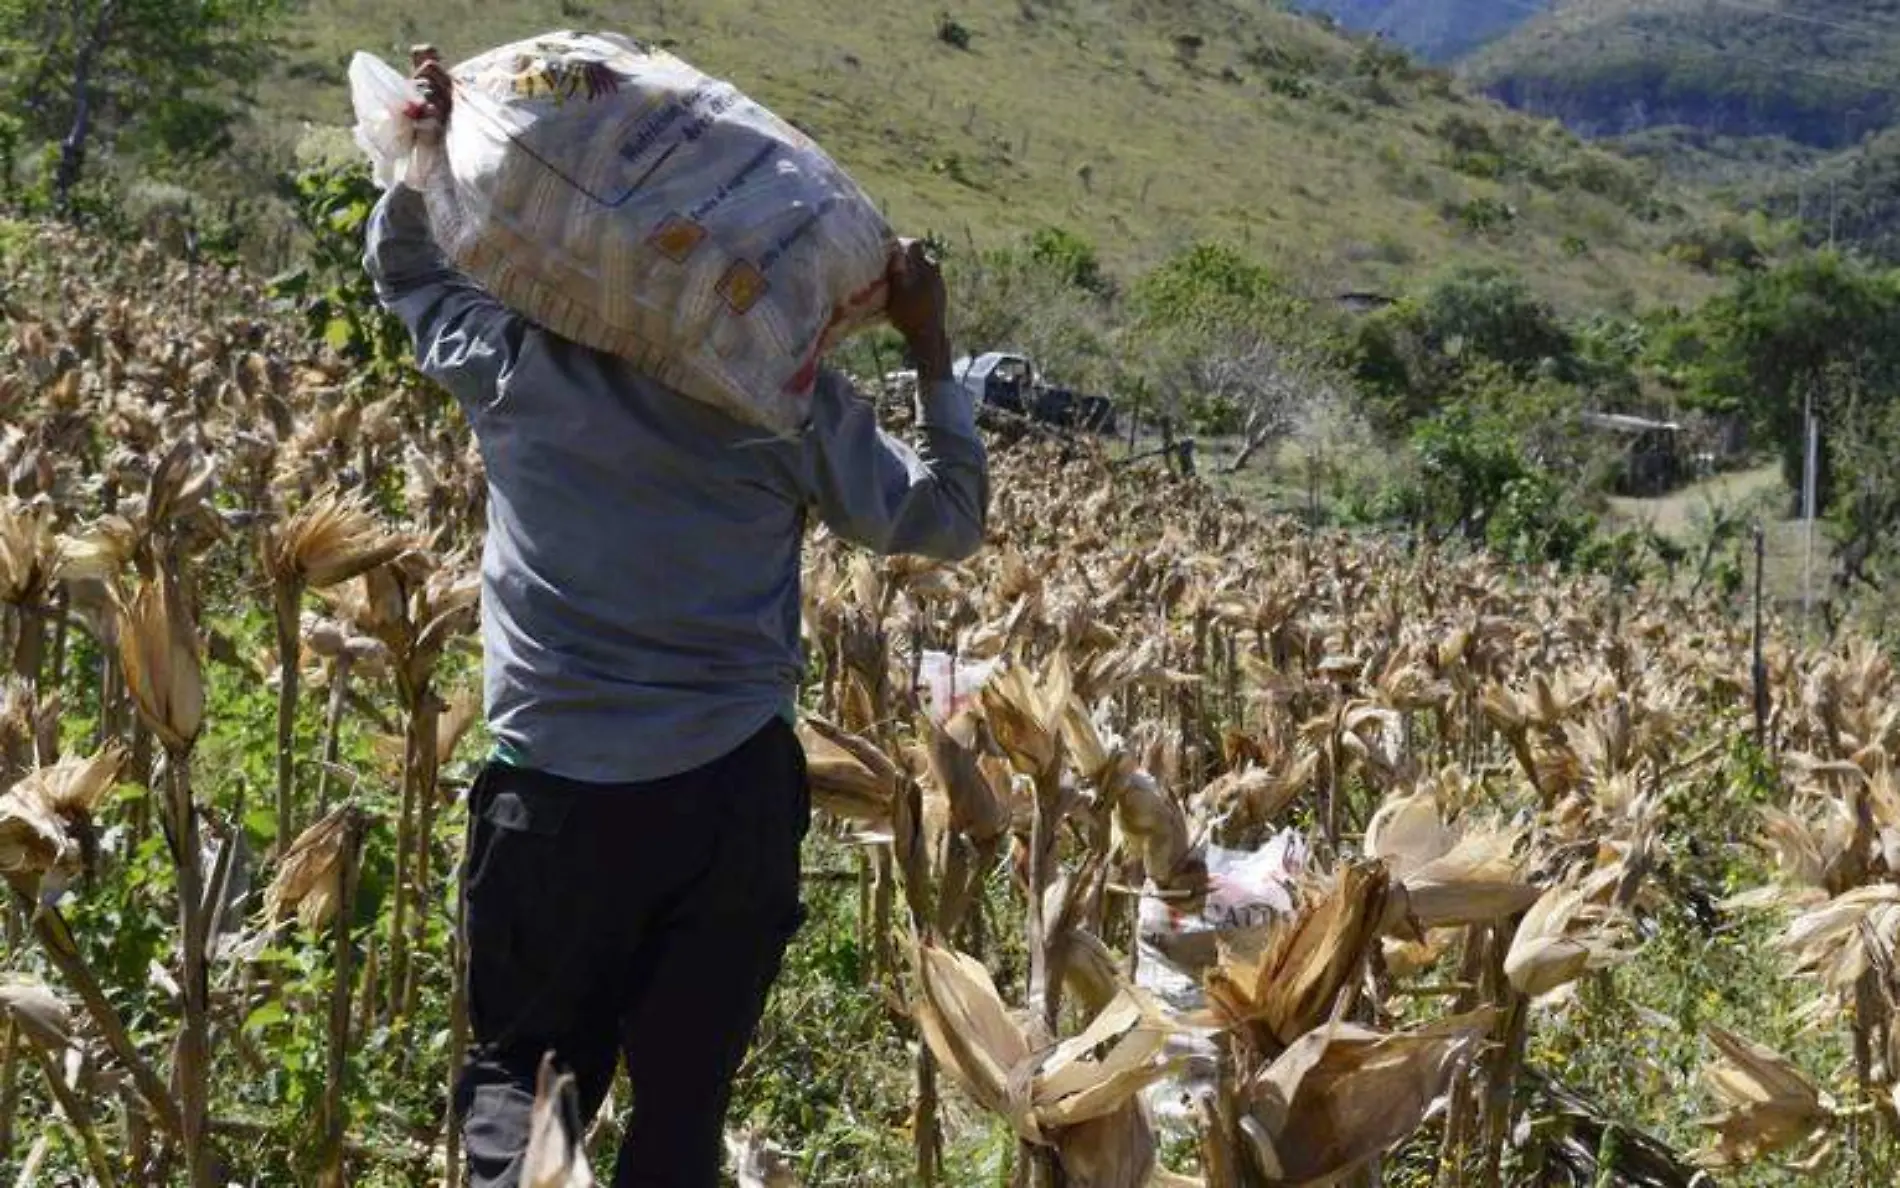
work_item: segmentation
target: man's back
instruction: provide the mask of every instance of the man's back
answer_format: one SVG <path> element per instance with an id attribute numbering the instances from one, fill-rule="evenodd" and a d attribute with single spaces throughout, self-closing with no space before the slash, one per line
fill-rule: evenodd
<path id="1" fill-rule="evenodd" d="M 808 508 L 846 537 L 877 551 L 959 558 L 980 544 L 985 510 L 984 459 L 965 398 L 952 387 L 926 397 L 920 447 L 915 453 L 878 432 L 871 412 L 836 375 L 824 375 L 814 396 L 812 426 L 797 440 L 778 439 L 655 385 L 611 358 L 567 342 L 517 318 L 447 269 L 430 241 L 419 195 L 398 188 L 379 205 L 372 220 L 368 263 L 386 300 L 416 335 L 423 368 L 457 396 L 479 440 L 490 487 L 489 530 L 482 567 L 487 718 L 505 753 L 522 764 L 573 779 L 605 783 L 659 779 L 722 756 L 790 706 L 800 675 L 799 555 Z"/>

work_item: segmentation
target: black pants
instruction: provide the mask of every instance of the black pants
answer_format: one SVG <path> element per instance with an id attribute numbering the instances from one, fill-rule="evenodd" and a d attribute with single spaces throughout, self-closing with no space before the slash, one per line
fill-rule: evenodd
<path id="1" fill-rule="evenodd" d="M 537 1070 L 545 1051 L 576 1076 L 583 1119 L 593 1119 L 624 1057 L 633 1093 L 632 1121 L 611 1183 L 617 1188 L 715 1188 L 723 1153 L 722 1136 L 732 1079 L 752 1039 L 786 946 L 802 919 L 799 852 L 810 814 L 804 755 L 790 726 L 776 720 L 732 754 L 702 769 L 653 783 L 601 786 L 490 763 L 471 790 L 466 909 L 472 1049 L 455 1094 L 474 1188 L 515 1188 L 520 1176 Z"/>

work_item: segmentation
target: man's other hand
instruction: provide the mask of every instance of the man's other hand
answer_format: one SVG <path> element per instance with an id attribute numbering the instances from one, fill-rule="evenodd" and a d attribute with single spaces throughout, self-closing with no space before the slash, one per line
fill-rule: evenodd
<path id="1" fill-rule="evenodd" d="M 947 293 L 940 269 L 929 257 L 922 241 L 901 240 L 890 264 L 887 316 L 893 327 L 903 336 L 919 374 L 920 383 L 928 384 L 951 378 L 950 345 L 946 327 Z"/>

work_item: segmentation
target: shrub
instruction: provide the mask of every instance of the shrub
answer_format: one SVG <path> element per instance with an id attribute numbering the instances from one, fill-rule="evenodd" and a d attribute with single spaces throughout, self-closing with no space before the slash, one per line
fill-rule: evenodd
<path id="1" fill-rule="evenodd" d="M 1765 266 L 1766 258 L 1760 247 L 1744 230 L 1732 223 L 1712 227 L 1699 227 L 1677 233 L 1668 240 L 1664 248 L 1669 257 L 1711 274 L 1737 270 L 1756 271 Z"/>
<path id="2" fill-rule="evenodd" d="M 1475 154 L 1498 155 L 1500 150 L 1488 126 L 1477 120 L 1458 114 L 1451 114 L 1441 120 L 1436 130 L 1437 137 L 1444 142 L 1458 155 Z"/>
<path id="3" fill-rule="evenodd" d="M 1112 287 L 1101 266 L 1099 256 L 1091 243 L 1075 234 L 1059 228 L 1050 227 L 1038 230 L 1030 237 L 1029 252 L 1031 259 L 1054 272 L 1071 286 L 1100 295 L 1106 295 Z"/>
<path id="4" fill-rule="evenodd" d="M 1486 234 L 1509 231 L 1517 219 L 1516 208 L 1501 199 L 1490 197 L 1479 197 L 1465 202 L 1448 204 L 1443 213 L 1447 219 L 1458 223 L 1471 233 Z"/>
<path id="5" fill-rule="evenodd" d="M 1465 267 L 1446 274 L 1425 292 L 1358 321 L 1347 345 L 1348 365 L 1368 395 L 1368 416 L 1384 434 L 1402 434 L 1442 404 L 1452 391 L 1482 368 L 1502 369 L 1504 384 L 1520 383 L 1550 369 L 1569 379 L 1575 371 L 1576 342 L 1551 309 L 1515 274 L 1495 267 Z"/>
<path id="6" fill-rule="evenodd" d="M 937 20 L 936 35 L 939 41 L 956 49 L 967 51 L 972 47 L 973 32 L 948 11 L 940 13 Z"/>

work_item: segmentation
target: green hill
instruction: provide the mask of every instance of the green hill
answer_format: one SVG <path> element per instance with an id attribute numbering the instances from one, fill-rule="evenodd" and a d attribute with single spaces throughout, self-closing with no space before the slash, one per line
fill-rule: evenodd
<path id="1" fill-rule="evenodd" d="M 1566 307 L 1686 298 L 1702 291 L 1707 279 L 1668 261 L 1660 250 L 1683 220 L 1680 199 L 1655 187 L 1648 169 L 1584 146 L 1563 131 L 1464 95 L 1443 72 L 1423 70 L 1386 48 L 1333 34 L 1312 20 L 1249 0 L 1101 0 L 949 0 L 949 8 L 862 0 L 721 0 L 530 4 L 517 0 L 443 0 L 427 12 L 372 0 L 310 0 L 278 33 L 288 61 L 260 94 L 266 131 L 307 155 L 351 156 L 345 64 L 359 48 L 399 63 L 413 41 L 435 40 L 452 59 L 555 26 L 606 26 L 667 43 L 701 68 L 729 78 L 815 135 L 882 201 L 901 228 L 945 234 L 952 242 L 1003 243 L 1037 227 L 1059 225 L 1091 238 L 1112 268 L 1139 269 L 1197 237 L 1237 244 L 1320 292 L 1407 286 L 1414 274 L 1456 261 L 1502 262 L 1519 268 L 1547 295 Z"/>
<path id="2" fill-rule="evenodd" d="M 1900 62 L 1900 4 L 1892 0 L 1558 0 L 1551 13 L 1531 20 L 1475 55 L 1464 67 L 1471 81 L 1514 107 L 1558 118 L 1586 135 L 1619 135 L 1677 124 L 1713 136 L 1776 136 L 1829 149 L 1856 143 L 1866 134 L 1894 123 L 1897 111 L 1891 80 Z"/>

